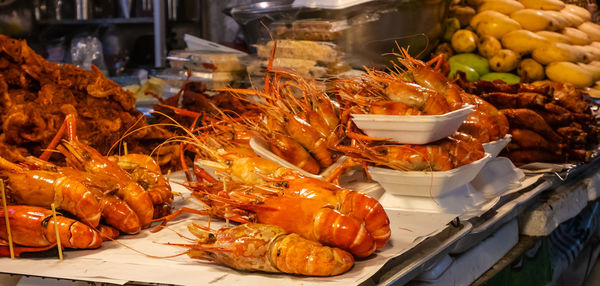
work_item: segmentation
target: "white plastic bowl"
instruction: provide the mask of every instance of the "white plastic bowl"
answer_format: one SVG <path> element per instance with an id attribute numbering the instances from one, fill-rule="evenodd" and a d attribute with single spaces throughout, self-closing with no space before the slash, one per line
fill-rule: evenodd
<path id="1" fill-rule="evenodd" d="M 474 112 L 473 105 L 466 105 L 459 109 L 442 115 L 414 115 L 410 116 L 398 115 L 352 114 L 353 122 L 365 133 L 369 136 L 379 138 L 388 138 L 392 141 L 403 144 L 427 144 L 449 136 L 456 132 L 460 126 L 470 113 Z"/>
<path id="2" fill-rule="evenodd" d="M 327 178 L 330 174 L 344 162 L 347 157 L 345 156 L 340 157 L 339 159 L 330 166 L 324 170 L 319 174 L 313 174 L 306 171 L 296 166 L 275 154 L 270 151 L 268 143 L 262 138 L 258 136 L 253 136 L 250 140 L 249 144 L 254 151 L 260 156 L 275 162 L 286 168 L 292 169 L 304 175 L 305 176 L 322 180 Z"/>
<path id="3" fill-rule="evenodd" d="M 512 139 L 512 135 L 511 134 L 507 134 L 504 138 L 486 143 L 482 144 L 485 151 L 487 153 L 491 154 L 492 158 L 494 158 L 498 156 L 498 155 L 511 140 Z"/>
<path id="4" fill-rule="evenodd" d="M 415 171 L 401 171 L 385 168 L 369 166 L 368 170 L 373 180 L 378 182 L 387 192 L 397 195 L 427 197 L 440 197 L 453 190 L 465 185 L 475 178 L 479 172 L 491 158 L 491 155 L 486 153 L 484 157 L 472 163 L 447 171 L 435 171 L 431 172 Z"/>

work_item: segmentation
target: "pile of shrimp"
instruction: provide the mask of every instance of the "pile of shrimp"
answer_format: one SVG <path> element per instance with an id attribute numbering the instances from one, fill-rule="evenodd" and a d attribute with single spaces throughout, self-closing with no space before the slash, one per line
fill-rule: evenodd
<path id="1" fill-rule="evenodd" d="M 264 89 L 222 89 L 218 92 L 229 92 L 261 112 L 258 116 L 249 117 L 219 110 L 221 118 L 208 120 L 200 127 L 194 127 L 185 131 L 186 135 L 172 140 L 181 143 L 181 149 L 194 154 L 193 175 L 188 173 L 186 186 L 193 192 L 193 198 L 202 202 L 207 208 L 202 210 L 180 210 L 218 217 L 242 225 L 215 231 L 194 225 L 189 228 L 198 238 L 195 244 L 185 245 L 191 257 L 216 261 L 234 268 L 254 271 L 283 272 L 307 275 L 336 275 L 348 270 L 353 260 L 345 257 L 364 259 L 383 249 L 391 236 L 389 218 L 380 203 L 375 199 L 329 182 L 310 178 L 257 155 L 248 144 L 250 138 L 258 134 L 268 141 L 274 153 L 304 170 L 315 173 L 332 164 L 340 152 L 352 157 L 351 164 L 357 161 L 403 170 L 426 170 L 445 171 L 476 161 L 484 156 L 482 143 L 504 137 L 506 119 L 486 102 L 465 92 L 430 66 L 411 57 L 404 51 L 398 58 L 405 68 L 388 74 L 368 70 L 367 78 L 338 80 L 332 92 L 338 99 L 342 107 L 313 81 L 304 79 L 287 70 L 274 70 L 269 66 Z M 401 114 L 406 115 L 440 115 L 460 108 L 470 103 L 479 111 L 469 118 L 488 123 L 481 131 L 466 127 L 448 138 L 424 146 L 394 144 L 361 134 L 348 118 L 351 113 Z M 290 255 L 286 261 L 314 261 L 307 253 L 325 250 L 327 266 L 322 266 L 325 272 L 298 267 L 286 268 L 280 255 Z M 297 245 L 278 244 L 272 239 L 274 231 L 283 238 L 293 234 L 311 242 L 311 246 L 304 242 L 293 240 Z M 261 98 L 258 102 L 247 100 L 246 95 Z M 204 117 L 200 114 L 195 114 L 194 125 Z M 301 251 L 292 256 L 290 249 Z M 188 169 L 182 157 L 183 170 Z M 214 170 L 214 174 L 207 172 L 206 168 Z M 164 226 L 175 214 L 164 221 Z M 305 247 L 320 249 L 312 251 Z"/>
<path id="2" fill-rule="evenodd" d="M 252 102 L 255 108 L 261 111 L 259 117 L 251 121 L 246 121 L 246 126 L 267 141 L 272 152 L 287 161 L 312 174 L 317 174 L 334 163 L 339 155 L 331 149 L 344 138 L 339 118 L 339 108 L 336 102 L 332 101 L 322 87 L 314 80 L 304 78 L 291 71 L 271 69 L 267 77 L 264 90 L 260 91 L 253 89 L 222 89 L 218 91 L 234 93 L 238 97 L 250 95 L 259 97 L 261 102 Z"/>
<path id="3" fill-rule="evenodd" d="M 483 143 L 494 141 L 503 138 L 507 134 L 509 127 L 506 117 L 492 105 L 475 95 L 467 93 L 456 83 L 431 66 L 431 62 L 425 63 L 410 56 L 406 49 L 402 49 L 396 60 L 403 66 L 396 65 L 389 73 L 366 69 L 367 75 L 357 78 L 340 80 L 336 82 L 335 92 L 341 103 L 344 114 L 348 113 L 361 113 L 395 115 L 440 115 L 461 108 L 466 104 L 474 105 L 475 112 L 471 113 L 461 126 L 459 131 L 471 135 Z M 438 66 L 443 65 L 444 57 L 436 57 L 432 62 L 437 61 Z M 348 116 L 342 117 L 344 123 L 348 123 Z"/>
<path id="4" fill-rule="evenodd" d="M 64 237 L 63 246 L 74 248 L 98 248 L 103 240 L 114 239 L 121 233 L 130 234 L 139 233 L 141 229 L 149 227 L 153 219 L 170 214 L 173 197 L 170 186 L 162 174 L 159 166 L 150 156 L 139 154 L 129 154 L 106 157 L 91 147 L 79 141 L 75 133 L 76 120 L 74 114 L 69 114 L 49 148 L 39 157 L 26 157 L 18 165 L 0 156 L 0 177 L 5 180 L 8 200 L 7 213 L 12 234 L 11 239 L 21 248 L 17 253 L 23 252 L 42 251 L 56 243 L 53 223 L 58 225 L 59 236 Z M 55 152 L 54 147 L 64 158 L 64 165 L 56 165 L 47 161 Z M 0 241 L 8 240 L 7 226 L 3 218 L 0 223 Z M 52 218 L 50 210 L 52 206 L 69 216 Z M 7 254 L 5 247 L 0 246 L 3 254 Z M 61 140 L 64 132 L 69 139 Z M 2 218 L 6 214 L 2 208 Z"/>
<path id="5" fill-rule="evenodd" d="M 190 257 L 214 260 L 238 269 L 267 271 L 272 272 L 274 267 L 282 272 L 309 275 L 336 275 L 351 269 L 354 258 L 366 258 L 385 246 L 391 235 L 389 220 L 385 211 L 378 201 L 363 194 L 323 181 L 306 177 L 294 170 L 283 167 L 272 161 L 258 156 L 248 145 L 245 132 L 235 125 L 212 124 L 212 128 L 186 138 L 186 149 L 195 152 L 194 174 L 198 181 L 190 181 L 185 185 L 193 192 L 193 199 L 200 201 L 207 207 L 199 213 L 243 224 L 230 230 L 219 230 L 216 235 L 217 240 L 208 246 L 201 238 L 201 244 L 188 245 Z M 291 235 L 296 238 L 278 246 L 264 246 L 268 248 L 279 247 L 277 253 L 288 255 L 307 255 L 302 257 L 273 259 L 265 249 L 259 250 L 263 255 L 260 260 L 267 265 L 248 267 L 249 260 L 256 264 L 255 252 L 249 251 L 245 253 L 224 251 L 220 247 L 224 242 L 234 249 L 255 249 L 257 241 L 263 244 L 264 235 L 257 228 L 262 230 L 276 228 L 284 235 Z M 310 271 L 295 268 L 289 269 L 278 263 L 297 261 L 314 261 L 309 254 L 323 251 L 327 257 L 322 269 L 310 268 Z M 248 238 L 241 241 L 232 239 L 230 235 L 223 235 L 223 242 L 219 238 L 221 233 L 234 233 L 239 236 L 239 229 L 252 229 L 253 235 L 245 234 Z M 210 174 L 202 168 L 214 169 L 216 174 Z M 232 240 L 241 243 L 231 246 Z"/>

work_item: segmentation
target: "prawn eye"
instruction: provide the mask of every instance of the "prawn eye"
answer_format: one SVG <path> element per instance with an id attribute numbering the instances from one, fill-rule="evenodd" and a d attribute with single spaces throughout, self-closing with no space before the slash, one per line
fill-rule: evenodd
<path id="1" fill-rule="evenodd" d="M 289 188 L 289 184 L 286 180 L 286 182 L 283 182 L 282 185 L 284 188 Z"/>
<path id="2" fill-rule="evenodd" d="M 279 257 L 281 253 L 281 249 L 277 249 L 277 253 L 276 256 Z"/>
<path id="3" fill-rule="evenodd" d="M 380 152 L 382 155 L 387 155 L 388 154 L 388 150 L 386 149 L 381 149 Z"/>

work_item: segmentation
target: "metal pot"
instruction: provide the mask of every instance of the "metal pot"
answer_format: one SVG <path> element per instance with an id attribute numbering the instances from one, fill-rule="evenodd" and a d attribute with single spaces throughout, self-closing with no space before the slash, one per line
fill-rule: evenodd
<path id="1" fill-rule="evenodd" d="M 375 1 L 364 4 L 359 7 L 352 7 L 336 12 L 347 18 L 349 27 L 336 43 L 350 56 L 346 59 L 353 67 L 361 67 L 365 65 L 389 65 L 390 60 L 394 58 L 390 53 L 399 51 L 398 47 L 410 47 L 409 52 L 414 56 L 425 57 L 435 48 L 444 30 L 442 25 L 448 10 L 450 0 L 406 0 L 402 1 Z M 336 15 L 335 11 L 328 11 L 329 14 Z"/>

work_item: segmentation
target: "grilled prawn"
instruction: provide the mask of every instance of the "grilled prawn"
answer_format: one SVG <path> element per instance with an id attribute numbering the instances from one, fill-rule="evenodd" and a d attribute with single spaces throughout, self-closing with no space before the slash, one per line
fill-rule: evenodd
<path id="1" fill-rule="evenodd" d="M 205 228 L 192 224 L 188 228 L 198 239 L 199 244 L 186 246 L 190 248 L 187 254 L 193 258 L 215 261 L 236 269 L 250 271 L 279 272 L 311 276 L 330 276 L 342 274 L 350 269 L 353 265 L 354 260 L 351 254 L 341 249 L 324 246 L 319 243 L 307 240 L 296 234 L 290 234 L 280 227 L 271 225 L 249 223 L 230 228 L 223 228 L 215 232 L 209 231 Z"/>

